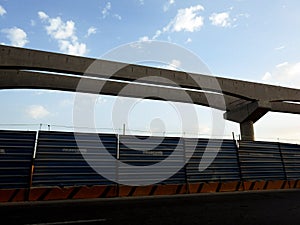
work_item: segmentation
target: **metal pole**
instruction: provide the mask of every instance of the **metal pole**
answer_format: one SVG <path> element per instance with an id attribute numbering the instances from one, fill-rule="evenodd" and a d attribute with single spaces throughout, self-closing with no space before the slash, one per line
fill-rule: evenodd
<path id="1" fill-rule="evenodd" d="M 116 157 L 118 161 L 120 157 L 120 140 L 119 142 L 120 138 L 120 136 L 118 133 L 117 138 L 117 154 Z"/>
<path id="2" fill-rule="evenodd" d="M 188 180 L 187 165 L 188 161 L 187 163 L 186 150 L 186 139 L 184 138 L 182 138 L 183 144 L 183 153 L 184 167 L 185 181 L 186 187 L 186 191 L 188 195 L 190 192 L 189 184 Z"/>
<path id="3" fill-rule="evenodd" d="M 280 155 L 281 161 L 282 166 L 285 180 L 286 182 L 288 179 L 287 174 L 286 167 L 282 151 L 281 144 L 279 141 L 279 137 L 278 139 L 278 146 Z"/>
<path id="4" fill-rule="evenodd" d="M 117 146 L 116 159 L 117 159 L 116 162 L 116 175 L 117 191 L 117 196 L 119 196 L 119 167 L 120 151 L 120 136 L 121 135 L 117 134 L 117 144 L 116 148 Z"/>
<path id="5" fill-rule="evenodd" d="M 239 172 L 239 176 L 241 184 L 242 184 L 243 190 L 245 189 L 243 179 L 243 173 L 241 165 L 240 157 L 240 153 L 239 148 L 240 150 L 239 142 L 235 140 L 234 139 L 235 147 L 236 155 L 238 168 Z M 240 142 L 240 139 L 239 140 Z"/>
<path id="6" fill-rule="evenodd" d="M 125 122 L 123 125 L 123 135 L 125 135 L 125 131 L 126 127 Z"/>

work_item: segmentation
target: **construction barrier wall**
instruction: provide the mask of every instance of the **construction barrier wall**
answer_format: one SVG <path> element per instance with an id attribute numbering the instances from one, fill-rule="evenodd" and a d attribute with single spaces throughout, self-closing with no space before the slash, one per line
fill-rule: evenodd
<path id="1" fill-rule="evenodd" d="M 62 187 L 67 186 L 96 185 L 108 185 L 114 183 L 100 175 L 91 167 L 83 156 L 85 154 L 92 158 L 91 163 L 99 161 L 102 167 L 106 167 L 107 169 L 112 171 L 114 166 L 112 162 L 108 160 L 104 161 L 101 156 L 101 146 L 98 144 L 100 140 L 110 152 L 112 156 L 116 157 L 116 139 L 115 135 L 76 133 L 78 134 L 62 132 L 52 132 L 40 131 L 38 134 L 37 149 L 34 161 L 34 171 L 33 175 L 32 186 L 58 186 Z"/>
<path id="2" fill-rule="evenodd" d="M 186 152 L 194 151 L 193 155 L 187 164 L 187 178 L 188 182 L 207 182 L 209 181 L 214 182 L 231 181 L 235 181 L 240 180 L 240 175 L 238 162 L 237 157 L 237 149 L 235 141 L 231 140 L 204 139 L 203 139 L 186 139 L 185 142 Z M 196 140 L 196 149 L 194 144 Z"/>
<path id="3" fill-rule="evenodd" d="M 81 133 L 46 131 L 31 132 L 25 131 L 0 131 L 0 202 L 29 201 L 68 199 L 101 198 L 129 196 L 145 196 L 235 191 L 300 188 L 300 145 L 271 142 L 256 142 L 214 139 L 202 139 L 167 137 L 132 136 L 109 134 Z"/>

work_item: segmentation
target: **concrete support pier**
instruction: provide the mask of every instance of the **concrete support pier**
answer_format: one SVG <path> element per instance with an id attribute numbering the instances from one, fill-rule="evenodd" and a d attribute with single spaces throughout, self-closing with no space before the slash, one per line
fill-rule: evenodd
<path id="1" fill-rule="evenodd" d="M 254 135 L 254 122 L 250 120 L 246 120 L 248 121 L 245 121 L 241 123 L 240 123 L 241 139 L 247 141 L 253 141 L 255 140 Z"/>

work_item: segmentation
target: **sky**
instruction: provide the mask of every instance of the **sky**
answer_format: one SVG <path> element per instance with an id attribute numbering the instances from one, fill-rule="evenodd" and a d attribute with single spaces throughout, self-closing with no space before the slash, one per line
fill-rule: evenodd
<path id="1" fill-rule="evenodd" d="M 0 0 L 0 43 L 6 45 L 105 59 L 110 57 L 110 52 L 118 50 L 124 46 L 135 46 L 139 43 L 161 41 L 189 51 L 207 66 L 209 73 L 217 76 L 297 88 L 300 84 L 300 2 L 296 0 L 230 0 L 219 1 L 139 0 L 117 1 L 94 0 L 84 1 L 67 0 L 54 2 L 49 0 L 40 1 L 34 0 L 21 1 L 13 0 Z M 174 135 L 192 135 L 218 137 L 213 131 L 213 123 L 224 124 L 224 137 L 230 138 L 233 131 L 236 137 L 239 133 L 239 125 L 233 122 L 213 120 L 215 110 L 200 106 L 192 106 L 197 115 L 197 122 L 189 117 L 189 106 L 184 104 L 99 96 L 95 108 L 97 132 L 123 132 L 123 123 L 128 134 Z M 74 126 L 73 112 L 76 95 L 72 93 L 42 90 L 1 90 L 0 100 L 2 104 L 0 122 L 0 129 L 21 129 L 32 130 L 41 128 L 55 130 L 72 130 Z M 299 115 L 269 113 L 255 123 L 255 135 L 257 140 L 279 140 L 300 143 L 300 124 Z M 168 61 L 159 67 L 183 70 L 187 68 L 177 55 L 171 55 Z M 130 111 L 124 116 L 118 116 L 123 110 L 117 104 L 131 105 Z M 203 73 L 203 68 L 194 66 L 191 72 Z M 183 114 L 179 114 L 177 107 L 183 108 Z M 159 50 L 155 49 L 154 55 L 159 55 Z M 126 62 L 127 58 L 117 59 Z M 152 62 L 151 66 L 158 66 Z"/>

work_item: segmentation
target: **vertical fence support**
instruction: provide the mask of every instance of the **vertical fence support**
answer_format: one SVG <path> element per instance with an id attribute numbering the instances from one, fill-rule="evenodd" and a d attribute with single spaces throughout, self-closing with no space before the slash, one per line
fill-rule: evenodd
<path id="1" fill-rule="evenodd" d="M 120 189 L 119 185 L 120 187 L 119 182 L 119 167 L 120 151 L 120 136 L 121 135 L 117 134 L 116 152 L 116 180 L 117 190 L 116 190 L 118 198 L 119 196 L 120 191 L 118 190 Z"/>
<path id="2" fill-rule="evenodd" d="M 287 181 L 288 179 L 287 175 L 286 168 L 283 157 L 281 146 L 280 142 L 278 142 L 278 145 L 280 156 L 283 169 L 284 175 L 285 180 Z"/>
<path id="3" fill-rule="evenodd" d="M 123 127 L 123 135 L 125 135 L 126 131 L 126 126 L 124 122 Z"/>
<path id="4" fill-rule="evenodd" d="M 237 161 L 239 172 L 240 181 L 242 185 L 243 190 L 245 190 L 244 186 L 243 177 L 241 166 L 239 154 L 239 148 L 238 141 L 236 141 L 235 139 L 233 140 L 235 144 L 236 152 Z"/>
<path id="5" fill-rule="evenodd" d="M 29 176 L 28 187 L 28 191 L 26 192 L 25 201 L 29 201 L 31 189 L 32 189 L 33 178 L 34 168 L 34 163 L 36 155 L 38 143 L 39 131 L 39 129 L 36 133 L 35 141 L 34 146 L 33 153 L 31 161 L 31 167 Z"/>
<path id="6" fill-rule="evenodd" d="M 184 168 L 185 179 L 186 187 L 186 193 L 189 194 L 190 192 L 188 180 L 187 175 L 187 165 L 188 161 L 187 163 L 186 153 L 186 149 L 185 138 L 183 138 L 183 152 Z"/>

